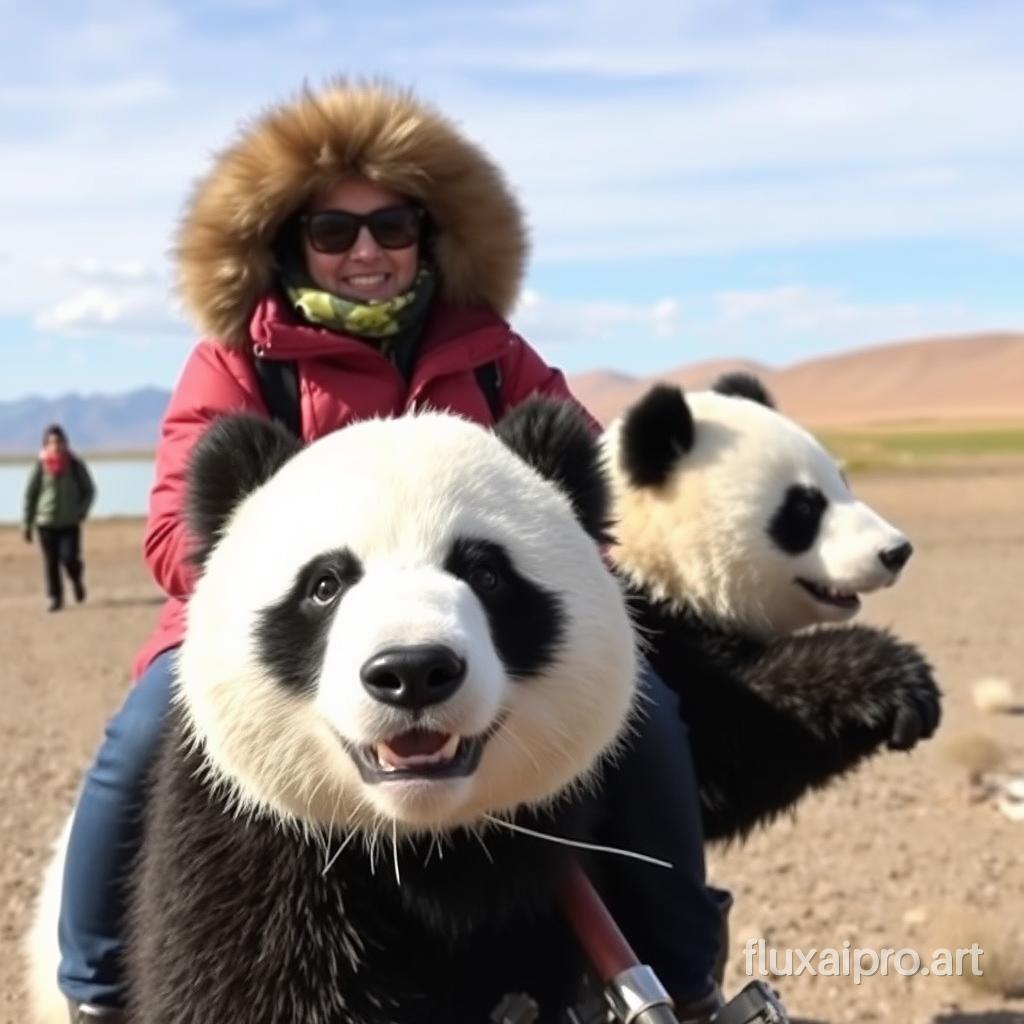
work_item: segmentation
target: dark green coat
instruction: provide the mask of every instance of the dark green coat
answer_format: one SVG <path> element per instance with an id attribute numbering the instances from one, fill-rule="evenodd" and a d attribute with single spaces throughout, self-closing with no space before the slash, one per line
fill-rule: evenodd
<path id="1" fill-rule="evenodd" d="M 24 507 L 24 526 L 27 531 L 35 527 L 65 528 L 79 525 L 86 517 L 95 496 L 95 487 L 85 464 L 72 454 L 68 472 L 55 476 L 45 471 L 38 459 L 29 479 L 25 494 Z"/>

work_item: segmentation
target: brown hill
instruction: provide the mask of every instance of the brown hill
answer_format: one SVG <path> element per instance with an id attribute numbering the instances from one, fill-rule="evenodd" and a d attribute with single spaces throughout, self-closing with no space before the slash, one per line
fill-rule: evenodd
<path id="1" fill-rule="evenodd" d="M 688 388 L 704 387 L 727 370 L 741 369 L 758 375 L 773 393 L 780 407 L 800 422 L 821 426 L 861 426 L 912 421 L 947 422 L 1024 422 L 1024 333 L 999 333 L 916 340 L 860 349 L 773 369 L 744 359 L 718 360 L 688 365 L 648 377 L 634 378 L 618 373 L 590 372 L 569 379 L 574 392 L 598 418 L 607 423 L 656 380 L 670 381 Z"/>

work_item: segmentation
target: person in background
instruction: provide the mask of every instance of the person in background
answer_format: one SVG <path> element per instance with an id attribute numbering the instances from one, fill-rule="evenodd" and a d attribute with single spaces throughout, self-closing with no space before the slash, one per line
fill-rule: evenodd
<path id="1" fill-rule="evenodd" d="M 70 450 L 66 434 L 61 426 L 52 423 L 44 432 L 42 449 L 27 483 L 24 505 L 24 541 L 31 543 L 34 530 L 38 535 L 43 554 L 49 612 L 57 612 L 63 607 L 62 565 L 70 581 L 75 599 L 79 603 L 85 600 L 84 567 L 81 555 L 81 524 L 86 518 L 95 496 L 95 488 L 85 463 Z"/>

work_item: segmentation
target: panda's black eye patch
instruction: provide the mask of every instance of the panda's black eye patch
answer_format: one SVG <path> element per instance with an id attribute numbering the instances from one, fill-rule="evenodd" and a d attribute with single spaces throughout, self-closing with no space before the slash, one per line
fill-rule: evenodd
<path id="1" fill-rule="evenodd" d="M 332 612 L 345 592 L 362 578 L 363 568 L 358 558 L 346 548 L 317 555 L 299 570 L 287 594 L 277 602 L 261 610 L 256 619 L 254 638 L 260 659 L 281 686 L 301 692 L 310 691 L 315 687 L 325 651 L 328 628 L 333 617 Z"/>
<path id="2" fill-rule="evenodd" d="M 810 549 L 818 534 L 823 516 L 828 506 L 828 500 L 817 487 L 802 485 L 792 485 L 787 489 L 783 502 L 773 516 L 768 528 L 769 535 L 779 548 L 789 554 L 800 554 Z"/>
<path id="3" fill-rule="evenodd" d="M 559 596 L 521 574 L 504 547 L 491 541 L 472 538 L 459 538 L 453 543 L 444 564 L 445 571 L 463 580 L 473 590 L 486 612 L 494 645 L 508 673 L 513 677 L 527 678 L 540 672 L 553 662 L 564 636 L 565 612 Z"/>

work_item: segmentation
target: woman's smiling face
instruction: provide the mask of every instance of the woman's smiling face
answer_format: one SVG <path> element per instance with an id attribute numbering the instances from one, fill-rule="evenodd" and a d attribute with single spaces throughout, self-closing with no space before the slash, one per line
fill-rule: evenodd
<path id="1" fill-rule="evenodd" d="M 404 248 L 390 249 L 382 247 L 375 239 L 367 226 L 363 224 L 351 248 L 339 253 L 321 252 L 313 248 L 307 234 L 303 233 L 303 250 L 308 274 L 319 287 L 342 298 L 362 302 L 390 299 L 408 290 L 415 279 L 419 260 L 419 246 L 417 241 Z M 408 202 L 404 196 L 360 179 L 342 181 L 314 197 L 306 212 L 311 214 L 327 210 L 338 210 L 362 215 Z"/>

